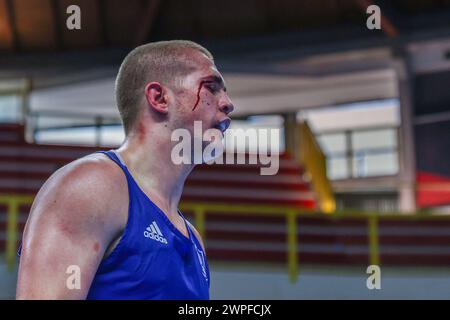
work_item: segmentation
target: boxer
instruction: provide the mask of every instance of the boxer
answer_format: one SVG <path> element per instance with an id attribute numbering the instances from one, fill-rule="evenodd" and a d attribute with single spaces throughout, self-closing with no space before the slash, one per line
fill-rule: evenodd
<path id="1" fill-rule="evenodd" d="M 229 116 L 234 107 L 226 91 L 224 80 L 214 63 L 213 57 L 207 49 L 193 42 L 177 40 L 149 43 L 136 48 L 126 56 L 120 67 L 115 84 L 116 99 L 126 137 L 124 142 L 118 149 L 91 154 L 68 164 L 55 172 L 45 183 L 37 194 L 24 230 L 21 248 L 16 298 L 21 299 L 209 299 L 210 275 L 203 242 L 198 232 L 183 216 L 178 207 L 185 180 L 194 167 L 194 163 L 174 164 L 171 160 L 171 150 L 174 144 L 171 140 L 171 132 L 179 127 L 193 132 L 194 121 L 202 121 L 203 130 L 217 130 L 221 136 L 230 124 Z M 78 270 L 78 285 L 71 285 L 67 278 L 75 276 L 67 270 Z"/>

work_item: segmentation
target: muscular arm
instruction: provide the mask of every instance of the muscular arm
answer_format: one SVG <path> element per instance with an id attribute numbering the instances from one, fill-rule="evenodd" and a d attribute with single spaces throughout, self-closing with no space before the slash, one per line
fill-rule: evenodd
<path id="1" fill-rule="evenodd" d="M 108 246 L 123 228 L 126 223 L 126 217 L 128 205 L 128 195 L 123 175 L 111 161 L 90 156 L 76 161 L 59 170 L 46 182 L 37 195 L 32 207 L 25 229 L 23 238 L 16 295 L 17 299 L 82 299 L 86 298 L 92 280 Z M 66 273 L 70 265 L 80 269 L 80 289 L 71 289 L 67 285 L 67 280 L 71 273 Z"/>

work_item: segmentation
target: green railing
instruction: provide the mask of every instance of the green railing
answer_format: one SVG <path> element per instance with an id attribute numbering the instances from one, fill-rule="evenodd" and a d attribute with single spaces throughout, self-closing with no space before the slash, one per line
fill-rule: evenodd
<path id="1" fill-rule="evenodd" d="M 326 158 L 315 138 L 309 126 L 306 121 L 303 121 L 298 124 L 299 128 L 300 139 L 298 151 L 299 153 L 298 158 L 311 178 L 312 185 L 319 202 L 320 210 L 325 213 L 333 213 L 336 209 L 336 203 L 330 182 L 327 176 Z"/>
<path id="2" fill-rule="evenodd" d="M 18 232 L 19 218 L 19 209 L 21 205 L 31 205 L 33 201 L 34 196 L 24 195 L 5 194 L 0 196 L 0 204 L 7 206 L 6 233 L 6 261 L 9 269 L 12 270 L 15 264 L 17 251 Z"/>
<path id="3" fill-rule="evenodd" d="M 224 213 L 232 215 L 249 215 L 254 214 L 272 216 L 284 217 L 286 225 L 286 254 L 287 270 L 290 279 L 293 283 L 298 279 L 299 271 L 298 251 L 300 244 L 298 234 L 298 217 L 309 217 L 338 220 L 345 218 L 361 219 L 366 221 L 367 228 L 369 264 L 380 265 L 378 225 L 380 220 L 397 220 L 418 221 L 422 219 L 450 220 L 450 216 L 414 215 L 405 216 L 398 213 L 385 214 L 381 215 L 376 212 L 342 211 L 336 211 L 333 215 L 315 212 L 288 206 L 255 205 L 241 204 L 201 203 L 202 202 L 190 203 L 185 203 L 180 204 L 180 210 L 193 213 L 195 226 L 201 235 L 206 245 L 208 240 L 205 231 L 205 223 L 207 215 L 222 214 Z M 6 258 L 8 265 L 11 269 L 15 266 L 16 258 L 18 234 L 19 210 L 19 205 L 31 205 L 33 200 L 33 196 L 9 194 L 11 195 L 0 195 L 0 204 L 7 205 L 7 219 Z"/>

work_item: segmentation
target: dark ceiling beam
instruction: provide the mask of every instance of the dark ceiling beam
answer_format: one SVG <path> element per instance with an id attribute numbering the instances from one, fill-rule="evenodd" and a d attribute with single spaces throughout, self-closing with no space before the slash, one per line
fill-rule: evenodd
<path id="1" fill-rule="evenodd" d="M 11 35 L 11 39 L 12 46 L 11 48 L 13 52 L 14 52 L 18 51 L 19 43 L 18 39 L 18 35 L 16 22 L 15 15 L 14 1 L 12 0 L 5 0 L 6 14 Z"/>
<path id="2" fill-rule="evenodd" d="M 399 30 L 383 12 L 383 8 L 381 8 L 381 28 L 384 33 L 390 38 L 396 38 L 399 34 Z M 366 15 L 366 13 L 367 8 L 371 5 L 378 4 L 373 2 L 375 1 L 369 0 L 354 0 L 355 2 Z"/>
<path id="3" fill-rule="evenodd" d="M 96 3 L 98 10 L 98 18 L 97 22 L 99 25 L 100 42 L 104 47 L 108 47 L 110 44 L 108 32 L 108 15 L 107 0 L 97 0 Z"/>
<path id="4" fill-rule="evenodd" d="M 59 0 L 51 0 L 52 20 L 53 27 L 55 31 L 54 35 L 55 37 L 55 46 L 57 50 L 61 50 L 64 49 L 63 35 L 62 31 L 65 26 L 61 26 L 61 19 L 60 14 L 62 9 L 59 4 Z"/>
<path id="5" fill-rule="evenodd" d="M 137 35 L 135 41 L 135 45 L 139 45 L 145 42 L 148 38 L 150 34 L 152 28 L 156 19 L 156 16 L 159 10 L 160 0 L 151 0 L 147 2 L 147 8 L 143 11 L 143 17 L 139 20 L 143 22 L 141 28 L 138 29 Z"/>
<path id="6" fill-rule="evenodd" d="M 8 51 L 12 50 L 12 36 L 13 38 L 10 22 L 10 20 L 8 16 L 8 11 L 6 6 L 6 0 L 0 0 L 0 50 L 3 51 L 3 50 Z"/>

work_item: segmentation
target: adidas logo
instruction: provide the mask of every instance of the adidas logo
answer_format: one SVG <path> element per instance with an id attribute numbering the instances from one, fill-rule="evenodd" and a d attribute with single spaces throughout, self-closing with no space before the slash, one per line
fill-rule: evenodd
<path id="1" fill-rule="evenodd" d="M 206 273 L 205 262 L 205 258 L 204 254 L 202 250 L 200 250 L 195 246 L 197 253 L 200 265 L 202 269 L 202 273 L 206 281 L 208 281 L 208 278 Z"/>
<path id="2" fill-rule="evenodd" d="M 150 238 L 156 241 L 158 241 L 164 244 L 168 244 L 167 240 L 162 234 L 158 226 L 154 220 L 146 229 L 144 232 L 144 236 L 148 238 Z"/>

